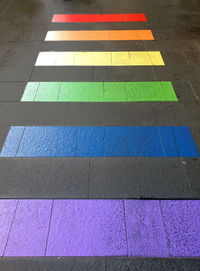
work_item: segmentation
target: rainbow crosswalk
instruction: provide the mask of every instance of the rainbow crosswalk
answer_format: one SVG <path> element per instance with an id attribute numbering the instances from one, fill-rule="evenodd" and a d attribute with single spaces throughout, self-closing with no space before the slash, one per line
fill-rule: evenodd
<path id="1" fill-rule="evenodd" d="M 43 256 L 50 257 L 73 256 L 116 256 L 139 257 L 200 257 L 200 200 L 113 200 L 47 199 L 14 199 L 12 200 L 0 200 L 0 257 L 30 257 Z M 140 126 L 11 126 L 0 154 L 1 159 L 7 157 L 12 158 L 29 157 L 33 158 L 42 157 L 92 157 L 112 157 L 141 157 L 152 158 L 159 157 L 168 159 L 170 157 L 199 157 L 199 153 L 188 126 Z M 99 103 L 118 102 L 179 102 L 171 81 L 115 82 L 37 82 L 28 82 L 20 102 L 79 102 L 83 103 L 92 102 Z M 43 51 L 39 53 L 35 63 L 35 67 L 82 66 L 124 67 L 145 66 L 150 67 L 158 65 L 161 69 L 166 65 L 160 51 L 123 51 Z M 64 30 L 60 31 L 48 31 L 45 38 L 46 42 L 57 41 L 76 42 L 89 41 L 120 41 L 155 40 L 151 30 Z M 137 22 L 147 22 L 145 14 L 54 14 L 52 23 Z"/>

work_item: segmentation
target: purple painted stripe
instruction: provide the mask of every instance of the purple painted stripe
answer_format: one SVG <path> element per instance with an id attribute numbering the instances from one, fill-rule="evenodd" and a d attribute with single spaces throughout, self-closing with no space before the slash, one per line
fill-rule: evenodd
<path id="1" fill-rule="evenodd" d="M 1 256 L 11 256 L 15 257 L 26 256 L 116 256 L 167 257 L 171 256 L 180 257 L 200 257 L 200 200 L 160 200 L 60 200 L 14 200 L 0 200 L 0 248 Z"/>
<path id="2" fill-rule="evenodd" d="M 44 256 L 47 238 L 49 224 L 51 211 L 52 201 L 48 200 L 20 200 L 18 206 L 13 225 L 12 226 L 11 231 L 6 249 L 5 256 Z"/>
<path id="3" fill-rule="evenodd" d="M 161 207 L 163 216 L 163 220 L 166 230 L 167 236 L 169 241 L 169 245 L 170 255 L 176 257 L 200 257 L 200 200 L 178 200 L 176 201 L 168 200 L 165 201 L 161 201 Z"/>
<path id="4" fill-rule="evenodd" d="M 0 200 L 0 256 L 3 256 L 5 248 L 8 238 L 10 230 L 14 216 L 17 205 L 18 200 Z"/>
<path id="5" fill-rule="evenodd" d="M 58 200 L 54 202 L 54 207 L 48 243 L 47 256 L 114 256 L 114 255 L 118 256 L 127 255 L 126 242 L 125 227 L 124 218 L 123 201 L 117 200 L 62 200 Z"/>

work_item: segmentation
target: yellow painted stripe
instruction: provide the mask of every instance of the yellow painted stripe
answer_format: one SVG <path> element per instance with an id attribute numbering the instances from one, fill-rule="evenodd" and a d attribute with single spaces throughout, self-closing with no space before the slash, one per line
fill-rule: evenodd
<path id="1" fill-rule="evenodd" d="M 36 61 L 35 66 L 151 66 L 158 65 L 163 66 L 165 64 L 159 51 L 130 51 L 128 52 L 40 52 Z"/>
<path id="2" fill-rule="evenodd" d="M 94 30 L 90 31 L 48 31 L 46 36 L 45 41 L 93 41 L 102 40 L 109 41 L 132 40 L 154 40 L 153 34 L 152 34 L 151 30 Z"/>

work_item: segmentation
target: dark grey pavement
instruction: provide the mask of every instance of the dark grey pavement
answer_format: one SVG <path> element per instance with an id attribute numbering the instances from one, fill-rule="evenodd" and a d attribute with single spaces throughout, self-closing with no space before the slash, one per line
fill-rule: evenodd
<path id="1" fill-rule="evenodd" d="M 30 270 L 33 271 L 69 271 L 109 271 L 111 270 L 116 271 L 120 271 L 124 270 L 129 271 L 139 271 L 143 270 L 147 271 L 152 271 L 156 270 L 163 271 L 199 271 L 199 259 L 159 259 L 151 258 L 147 259 L 137 258 L 129 258 L 129 259 L 121 257 L 102 258 L 96 257 L 66 257 L 64 258 L 60 257 L 58 258 L 19 258 L 21 259 L 11 258 L 8 260 L 5 258 L 0 260 L 0 271 L 8 270 L 9 271 L 19 271 L 17 270 L 26 271 Z"/>

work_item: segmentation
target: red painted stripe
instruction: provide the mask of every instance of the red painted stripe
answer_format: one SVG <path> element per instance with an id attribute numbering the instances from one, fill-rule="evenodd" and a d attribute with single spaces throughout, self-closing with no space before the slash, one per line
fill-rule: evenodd
<path id="1" fill-rule="evenodd" d="M 96 22 L 119 22 L 138 21 L 147 21 L 145 14 L 55 14 L 53 17 L 52 22 Z"/>

